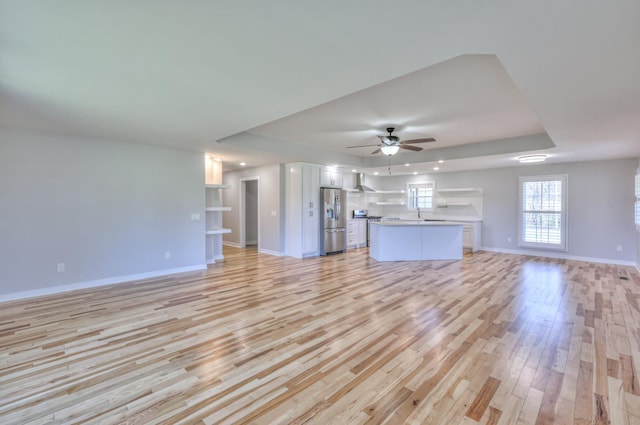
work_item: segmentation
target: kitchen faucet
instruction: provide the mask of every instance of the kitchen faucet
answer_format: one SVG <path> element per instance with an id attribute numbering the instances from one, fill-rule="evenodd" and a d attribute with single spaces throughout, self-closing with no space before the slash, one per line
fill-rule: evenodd
<path id="1" fill-rule="evenodd" d="M 417 207 L 417 212 L 419 220 L 421 218 L 420 207 Z"/>

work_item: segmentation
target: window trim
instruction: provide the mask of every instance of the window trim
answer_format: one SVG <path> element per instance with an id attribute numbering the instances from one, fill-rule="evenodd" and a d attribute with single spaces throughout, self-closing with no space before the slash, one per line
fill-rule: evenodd
<path id="1" fill-rule="evenodd" d="M 518 228 L 518 247 L 550 250 L 559 251 L 568 251 L 568 174 L 556 174 L 554 175 L 524 176 L 519 176 L 518 181 L 518 216 L 517 220 Z M 561 243 L 558 245 L 556 244 L 529 242 L 524 241 L 523 234 L 523 213 L 523 185 L 525 182 L 556 181 L 561 180 L 562 199 L 561 200 L 561 233 L 560 231 Z"/>
<path id="2" fill-rule="evenodd" d="M 436 185 L 435 181 L 420 181 L 416 182 L 407 182 L 406 189 L 407 197 L 407 203 L 406 203 L 408 211 L 417 211 L 417 208 L 413 208 L 411 205 L 411 186 L 424 185 L 430 185 L 432 190 L 431 201 L 431 208 L 420 208 L 421 211 L 431 211 L 435 210 L 436 202 Z"/>
<path id="3" fill-rule="evenodd" d="M 635 176 L 635 193 L 634 214 L 634 220 L 637 232 L 640 232 L 640 171 Z"/>

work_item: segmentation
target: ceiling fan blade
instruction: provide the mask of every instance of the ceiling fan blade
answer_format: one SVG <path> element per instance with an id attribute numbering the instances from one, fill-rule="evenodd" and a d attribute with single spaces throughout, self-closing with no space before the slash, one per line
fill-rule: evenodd
<path id="1" fill-rule="evenodd" d="M 376 154 L 381 152 L 381 149 L 379 148 L 377 149 L 370 154 L 373 154 L 371 155 Z"/>
<path id="2" fill-rule="evenodd" d="M 346 147 L 347 149 L 354 148 L 371 147 L 375 147 L 380 145 L 378 144 L 369 144 L 371 145 L 366 145 L 350 146 Z"/>
<path id="3" fill-rule="evenodd" d="M 404 149 L 414 151 L 420 151 L 424 149 L 421 147 L 414 146 L 402 144 L 401 144 L 398 146 L 402 149 Z"/>
<path id="4" fill-rule="evenodd" d="M 437 141 L 433 138 L 422 138 L 424 139 L 420 139 L 406 140 L 401 143 L 405 144 L 411 144 L 422 143 L 433 142 Z"/>

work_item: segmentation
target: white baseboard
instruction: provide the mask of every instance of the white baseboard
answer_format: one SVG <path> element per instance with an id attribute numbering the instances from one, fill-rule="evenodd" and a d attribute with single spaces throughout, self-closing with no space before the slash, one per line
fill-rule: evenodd
<path id="1" fill-rule="evenodd" d="M 237 248 L 242 248 L 242 246 L 238 243 L 226 241 L 223 241 L 223 245 L 229 246 Z"/>
<path id="2" fill-rule="evenodd" d="M 215 257 L 206 259 L 206 264 L 213 264 L 217 261 L 225 260 L 224 259 L 224 255 L 221 254 L 216 256 Z"/>
<path id="3" fill-rule="evenodd" d="M 572 260 L 588 262 L 608 264 L 628 266 L 634 266 L 638 269 L 638 265 L 635 262 L 610 259 L 576 256 L 565 254 L 558 252 L 558 253 L 546 251 L 529 250 L 511 249 L 507 249 L 488 247 L 482 247 L 481 250 L 519 255 L 536 256 L 541 257 Z"/>
<path id="4" fill-rule="evenodd" d="M 283 254 L 283 253 L 275 251 L 259 248 L 258 251 L 258 252 L 270 255 L 277 256 L 282 256 Z"/>
<path id="5" fill-rule="evenodd" d="M 206 270 L 206 265 L 198 265 L 179 268 L 167 269 L 150 272 L 108 278 L 57 286 L 5 294 L 0 294 L 0 302 L 5 302 L 61 293 L 75 290 L 91 288 L 102 286 L 129 282 L 180 273 L 202 270 Z"/>
<path id="6" fill-rule="evenodd" d="M 280 252 L 276 251 L 269 250 L 263 249 L 258 247 L 258 252 L 270 255 L 277 256 L 283 256 L 284 254 Z M 239 244 L 234 242 L 230 242 L 224 241 L 223 244 L 229 246 L 237 248 L 244 248 Z M 248 245 L 255 244 L 258 242 L 247 242 Z"/>

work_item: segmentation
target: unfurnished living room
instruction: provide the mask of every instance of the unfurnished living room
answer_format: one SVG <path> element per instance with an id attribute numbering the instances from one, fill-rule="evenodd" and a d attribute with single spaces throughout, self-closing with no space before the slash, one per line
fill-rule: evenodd
<path id="1" fill-rule="evenodd" d="M 624 0 L 509 3 L 502 2 L 328 1 L 312 3 L 281 1 L 152 2 L 0 0 L 0 424 L 515 424 L 640 424 L 640 2 Z"/>

